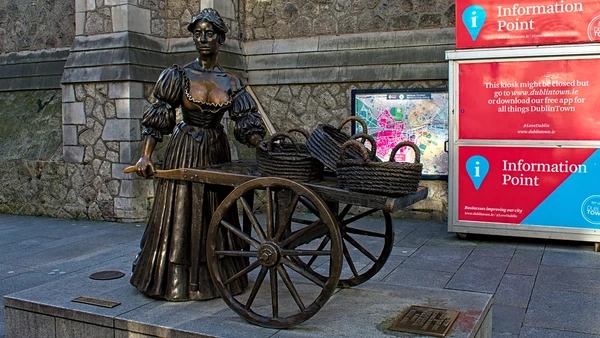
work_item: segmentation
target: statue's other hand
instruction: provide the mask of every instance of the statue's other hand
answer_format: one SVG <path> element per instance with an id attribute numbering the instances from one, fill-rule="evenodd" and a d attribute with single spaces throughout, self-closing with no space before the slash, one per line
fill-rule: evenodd
<path id="1" fill-rule="evenodd" d="M 152 176 L 155 172 L 154 164 L 153 163 L 150 157 L 141 157 L 135 165 L 135 170 L 137 174 L 138 175 L 144 177 Z"/>
<path id="2" fill-rule="evenodd" d="M 264 140 L 262 141 L 261 141 L 256 144 L 256 148 L 261 150 L 263 151 L 267 151 L 267 144 Z"/>

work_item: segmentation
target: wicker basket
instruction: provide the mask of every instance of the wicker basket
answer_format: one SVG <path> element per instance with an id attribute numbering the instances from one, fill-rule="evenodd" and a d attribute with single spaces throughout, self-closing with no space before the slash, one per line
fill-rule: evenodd
<path id="1" fill-rule="evenodd" d="M 368 154 L 369 161 L 378 162 L 382 161 L 376 156 L 376 152 L 377 148 L 375 139 L 368 134 L 363 133 L 359 133 L 354 135 L 350 137 L 350 140 L 357 140 L 357 141 L 361 140 L 362 145 L 367 141 L 370 143 L 370 149 L 365 148 Z M 361 159 L 363 155 L 361 150 L 355 148 L 346 149 L 345 157 L 347 157 L 348 153 L 352 154 L 351 158 L 357 159 Z M 337 167 L 337 162 L 336 165 Z"/>
<path id="2" fill-rule="evenodd" d="M 308 182 L 321 180 L 323 175 L 323 165 L 311 155 L 305 145 L 296 143 L 288 133 L 279 132 L 272 135 L 266 142 L 267 146 L 267 150 L 257 149 L 257 159 L 258 169 L 261 174 L 265 176 L 274 176 L 286 178 L 294 180 Z M 291 142 L 283 142 L 286 138 Z"/>
<path id="3" fill-rule="evenodd" d="M 361 124 L 363 133 L 367 133 L 367 127 L 364 121 L 357 117 L 352 116 L 345 119 L 338 128 L 325 124 L 319 124 L 315 130 L 310 135 L 307 140 L 306 144 L 311 154 L 320 161 L 324 165 L 326 169 L 335 173 L 337 171 L 336 164 L 339 158 L 340 151 L 344 143 L 350 140 L 351 136 L 341 131 L 345 124 L 353 120 Z M 361 153 L 351 149 L 347 157 L 354 158 L 360 158 Z"/>
<path id="4" fill-rule="evenodd" d="M 369 161 L 369 154 L 366 148 L 358 141 L 352 140 L 343 144 L 340 154 L 340 159 L 337 163 L 338 182 L 340 186 L 349 190 L 354 191 L 394 196 L 404 195 L 417 192 L 423 166 L 420 162 L 420 152 L 417 146 L 411 142 L 402 142 L 396 145 L 391 153 L 389 162 L 377 162 Z M 395 162 L 394 158 L 398 150 L 405 146 L 409 146 L 415 151 L 415 159 L 414 163 L 401 162 Z M 353 148 L 359 150 L 362 154 L 362 159 L 347 159 L 346 154 L 349 148 Z"/>

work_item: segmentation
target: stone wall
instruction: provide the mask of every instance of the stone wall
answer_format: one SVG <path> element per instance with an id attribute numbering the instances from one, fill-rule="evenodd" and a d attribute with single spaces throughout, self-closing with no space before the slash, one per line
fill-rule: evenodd
<path id="1" fill-rule="evenodd" d="M 162 38 L 174 38 L 189 37 L 190 35 L 186 28 L 192 17 L 199 13 L 202 8 L 206 7 L 202 1 L 198 0 L 135 0 L 131 1 L 117 0 L 97 0 L 83 2 L 77 10 L 81 15 L 78 23 L 81 28 L 78 35 L 92 35 L 112 33 L 126 30 L 139 32 Z M 240 29 L 238 11 L 240 0 L 223 0 L 210 4 L 220 11 L 230 30 L 228 37 L 238 39 L 241 33 Z M 139 20 L 140 17 L 148 20 Z"/>
<path id="2" fill-rule="evenodd" d="M 9 213 L 80 219 L 133 221 L 145 219 L 153 191 L 152 181 L 139 179 L 122 173 L 122 168 L 138 155 L 139 142 L 123 141 L 123 128 L 128 132 L 127 120 L 120 120 L 131 113 L 140 115 L 147 100 L 143 99 L 134 102 L 134 107 L 128 105 L 130 92 L 119 83 L 113 84 L 100 83 L 64 87 L 62 93 L 58 90 L 0 93 L 0 100 L 3 104 L 3 109 L 0 113 L 2 120 L 16 122 L 0 124 L 0 179 L 3 183 L 0 187 L 0 213 Z M 70 152 L 71 156 L 78 153 L 82 160 L 75 163 L 63 162 L 63 136 L 67 148 L 81 146 L 81 150 Z M 141 84 L 138 95 L 146 95 Z M 71 113 L 63 120 L 63 109 Z M 139 133 L 139 124 L 131 127 Z"/>
<path id="3" fill-rule="evenodd" d="M 62 117 L 61 102 L 62 96 L 60 90 L 0 92 L 0 101 L 2 105 L 0 112 L 0 156 L 0 162 L 19 159 L 38 161 L 48 161 L 59 160 L 62 156 Z"/>
<path id="4" fill-rule="evenodd" d="M 70 47 L 75 34 L 75 16 L 74 0 L 48 0 L 44 1 L 26 0 L 0 0 L 0 53 L 46 49 L 51 48 Z"/>
<path id="5" fill-rule="evenodd" d="M 245 25 L 245 40 L 257 40 L 279 38 L 292 38 L 325 35 L 334 35 L 373 32 L 384 32 L 406 30 L 453 27 L 455 23 L 454 1 L 447 0 L 296 0 L 247 0 L 245 10 L 246 14 Z"/>

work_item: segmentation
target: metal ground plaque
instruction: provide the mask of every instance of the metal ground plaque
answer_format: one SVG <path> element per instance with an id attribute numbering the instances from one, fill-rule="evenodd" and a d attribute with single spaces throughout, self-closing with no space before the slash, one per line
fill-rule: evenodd
<path id="1" fill-rule="evenodd" d="M 452 310 L 412 305 L 399 316 L 389 329 L 396 331 L 415 333 L 439 337 L 445 337 L 458 316 L 460 312 L 455 310 Z"/>
<path id="2" fill-rule="evenodd" d="M 117 306 L 121 304 L 120 302 L 113 301 L 100 299 L 96 298 L 81 296 L 76 298 L 72 299 L 72 302 L 84 303 L 85 304 L 91 305 L 108 308 L 112 308 Z"/>

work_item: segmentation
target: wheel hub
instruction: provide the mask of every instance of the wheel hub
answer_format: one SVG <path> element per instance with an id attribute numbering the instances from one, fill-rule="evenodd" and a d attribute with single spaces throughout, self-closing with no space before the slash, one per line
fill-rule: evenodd
<path id="1" fill-rule="evenodd" d="M 276 265 L 279 261 L 280 255 L 279 248 L 273 243 L 264 243 L 259 247 L 257 251 L 257 255 L 258 259 L 262 265 L 269 267 Z"/>

